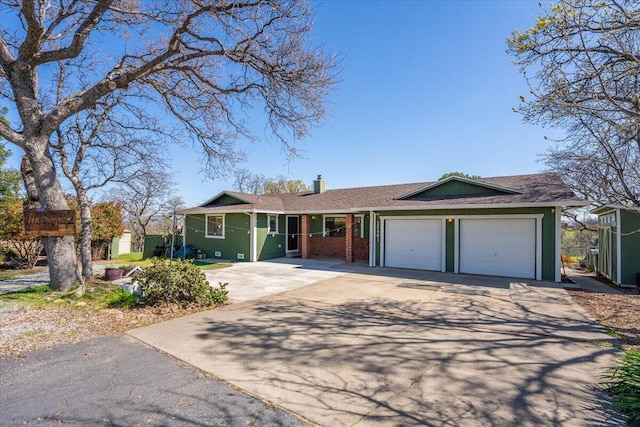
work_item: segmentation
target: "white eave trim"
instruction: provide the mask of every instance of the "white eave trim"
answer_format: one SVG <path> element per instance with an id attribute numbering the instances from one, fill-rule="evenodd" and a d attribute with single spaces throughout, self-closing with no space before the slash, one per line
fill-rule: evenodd
<path id="1" fill-rule="evenodd" d="M 640 208 L 636 207 L 620 205 L 621 204 L 606 204 L 608 205 L 603 205 L 590 210 L 590 213 L 597 215 L 601 215 L 610 213 L 619 210 L 636 211 L 636 212 L 640 211 Z"/>
<path id="2" fill-rule="evenodd" d="M 242 210 L 222 210 L 206 208 L 193 208 L 175 212 L 184 215 L 190 215 L 213 214 L 244 214 L 259 213 L 279 215 L 283 215 L 288 212 L 277 210 L 250 209 Z"/>
<path id="3" fill-rule="evenodd" d="M 568 200 L 562 201 L 531 203 L 507 203 L 485 204 L 455 204 L 433 205 L 413 205 L 409 206 L 403 205 L 394 206 L 358 207 L 343 209 L 304 210 L 296 211 L 255 209 L 237 210 L 222 210 L 206 208 L 195 208 L 183 210 L 176 213 L 185 214 L 246 213 L 289 214 L 287 215 L 337 214 L 358 213 L 393 211 L 430 210 L 473 209 L 519 208 L 540 208 L 542 207 L 555 208 L 559 206 L 563 208 L 576 207 L 581 207 L 590 205 L 589 201 Z"/>
<path id="4" fill-rule="evenodd" d="M 369 207 L 357 208 L 357 210 L 389 211 L 416 210 L 435 210 L 458 209 L 476 209 L 499 208 L 532 208 L 547 207 L 554 208 L 561 205 L 562 208 L 587 206 L 591 203 L 587 201 L 577 201 L 574 200 L 570 201 L 541 202 L 537 203 L 509 203 L 487 204 L 463 204 L 415 206 L 391 206 Z"/>

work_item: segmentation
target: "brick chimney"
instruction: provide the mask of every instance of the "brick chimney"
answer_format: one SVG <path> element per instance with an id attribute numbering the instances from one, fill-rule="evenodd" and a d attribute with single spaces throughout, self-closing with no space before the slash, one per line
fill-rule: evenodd
<path id="1" fill-rule="evenodd" d="M 314 194 L 320 194 L 325 192 L 326 190 L 326 184 L 321 175 L 318 175 L 317 179 L 313 182 L 313 186 Z"/>

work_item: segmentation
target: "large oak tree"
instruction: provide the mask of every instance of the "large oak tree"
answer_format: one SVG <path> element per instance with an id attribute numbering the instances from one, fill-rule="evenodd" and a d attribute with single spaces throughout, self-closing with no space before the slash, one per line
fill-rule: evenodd
<path id="1" fill-rule="evenodd" d="M 6 103 L 19 119 L 10 125 L 0 122 L 0 135 L 24 150 L 29 199 L 36 199 L 43 209 L 68 209 L 50 148 L 51 137 L 66 121 L 96 105 L 104 97 L 119 91 L 138 98 L 141 105 L 159 106 L 176 118 L 204 154 L 204 168 L 212 172 L 236 158 L 233 137 L 250 135 L 243 120 L 251 107 L 260 107 L 273 133 L 287 146 L 307 133 L 324 115 L 324 102 L 333 81 L 333 59 L 310 42 L 311 12 L 306 2 L 295 0 L 250 0 L 246 1 L 210 0 L 103 0 L 89 1 L 67 0 L 0 0 L 0 103 Z M 66 290 L 82 281 L 77 265 L 73 237 L 46 237 L 45 243 L 53 289 Z"/>

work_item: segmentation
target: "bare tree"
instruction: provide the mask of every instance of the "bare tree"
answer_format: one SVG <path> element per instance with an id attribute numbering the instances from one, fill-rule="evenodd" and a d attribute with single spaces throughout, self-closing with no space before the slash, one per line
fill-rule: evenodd
<path id="1" fill-rule="evenodd" d="M 168 171 L 140 174 L 123 184 L 119 189 L 114 191 L 110 197 L 114 198 L 122 203 L 126 224 L 132 229 L 135 251 L 141 251 L 149 226 L 161 219 L 170 208 L 176 199 L 174 195 L 174 183 Z"/>
<path id="2" fill-rule="evenodd" d="M 71 0 L 0 0 L 0 96 L 19 115 L 19 122 L 12 126 L 0 122 L 0 135 L 23 149 L 30 165 L 39 203 L 46 209 L 67 209 L 49 145 L 51 137 L 66 120 L 92 108 L 108 94 L 125 91 L 145 103 L 161 106 L 173 115 L 205 153 L 205 170 L 211 173 L 227 167 L 237 159 L 232 138 L 250 135 L 243 119 L 252 106 L 262 107 L 272 133 L 294 152 L 292 142 L 304 136 L 325 115 L 324 102 L 333 83 L 334 60 L 309 42 L 311 14 L 308 4 L 297 0 L 214 1 L 210 0 L 150 0 L 138 2 L 122 0 L 98 0 L 90 2 Z M 45 238 L 52 285 L 56 290 L 66 290 L 81 281 L 77 266 L 73 236 Z M 59 85 L 57 77 L 63 64 L 64 82 Z"/>
<path id="3" fill-rule="evenodd" d="M 160 163 L 156 153 L 160 152 L 162 141 L 172 136 L 165 131 L 156 118 L 151 116 L 144 110 L 126 101 L 124 91 L 107 96 L 96 104 L 96 108 L 82 112 L 65 122 L 56 130 L 55 137 L 51 142 L 54 158 L 58 161 L 63 172 L 75 189 L 81 220 L 80 250 L 82 266 L 82 276 L 88 280 L 93 277 L 92 260 L 92 225 L 90 192 L 103 187 L 110 182 L 127 182 L 139 174 L 153 173 Z"/>
<path id="4" fill-rule="evenodd" d="M 234 172 L 234 188 L 238 191 L 250 194 L 262 194 L 264 191 L 264 184 L 267 179 L 264 175 L 251 173 L 248 169 L 236 169 Z"/>
<path id="5" fill-rule="evenodd" d="M 251 194 L 267 194 L 290 193 L 298 193 L 311 190 L 301 179 L 294 180 L 288 179 L 283 176 L 278 176 L 274 178 L 270 178 L 260 174 L 254 174 L 246 169 L 238 169 L 234 171 L 235 176 L 234 185 L 238 191 Z"/>
<path id="6" fill-rule="evenodd" d="M 568 136 L 556 147 L 550 149 L 543 155 L 543 159 L 549 170 L 557 173 L 578 194 L 598 204 L 613 203 L 630 206 L 640 206 L 640 152 L 634 140 L 637 136 L 616 126 L 596 120 L 578 119 L 578 125 L 568 129 Z"/>
<path id="7" fill-rule="evenodd" d="M 174 225 L 178 229 L 182 219 L 182 215 L 176 213 L 187 206 L 186 205 L 180 196 L 175 196 L 168 199 L 164 204 L 165 208 L 161 215 L 160 215 L 148 225 L 146 232 L 150 234 L 158 233 L 159 234 L 169 234 L 180 230 L 174 230 Z M 176 219 L 174 224 L 174 214 Z"/>
<path id="8" fill-rule="evenodd" d="M 534 26 L 523 32 L 514 32 L 508 40 L 509 50 L 529 84 L 530 96 L 521 98 L 521 104 L 517 111 L 521 113 L 525 121 L 565 129 L 566 137 L 560 140 L 561 146 L 551 150 L 544 157 L 550 169 L 561 174 L 574 190 L 600 203 L 614 202 L 640 207 L 638 155 L 640 151 L 640 57 L 637 52 L 640 41 L 640 9 L 636 2 L 609 0 L 564 0 L 545 9 Z"/>

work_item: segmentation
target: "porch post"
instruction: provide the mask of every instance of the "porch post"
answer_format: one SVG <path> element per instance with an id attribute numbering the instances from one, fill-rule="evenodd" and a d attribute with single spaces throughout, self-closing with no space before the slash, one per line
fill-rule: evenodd
<path id="1" fill-rule="evenodd" d="M 300 241 L 301 249 L 301 255 L 303 259 L 309 259 L 309 231 L 308 216 L 309 215 L 305 214 L 301 216 L 301 237 Z"/>
<path id="2" fill-rule="evenodd" d="M 353 230 L 354 214 L 348 213 L 346 216 L 346 231 L 345 229 L 346 235 L 345 243 L 346 245 L 345 249 L 346 255 L 346 263 L 353 263 Z"/>

